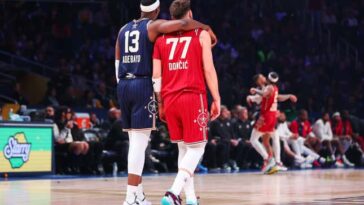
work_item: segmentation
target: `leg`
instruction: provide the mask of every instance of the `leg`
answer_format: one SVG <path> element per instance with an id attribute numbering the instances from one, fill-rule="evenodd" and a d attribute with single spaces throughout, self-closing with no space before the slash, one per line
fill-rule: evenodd
<path id="1" fill-rule="evenodd" d="M 85 155 L 88 153 L 89 149 L 89 144 L 86 142 L 81 142 L 82 146 L 82 154 Z"/>
<path id="2" fill-rule="evenodd" d="M 269 156 L 266 150 L 263 145 L 259 142 L 259 138 L 264 134 L 258 131 L 254 128 L 251 135 L 250 141 L 252 145 L 255 149 L 262 157 L 264 160 L 268 160 Z"/>
<path id="3" fill-rule="evenodd" d="M 263 138 L 263 143 L 268 153 L 269 157 L 273 156 L 273 151 L 272 147 L 270 143 L 271 136 L 267 134 L 268 135 L 264 135 Z"/>
<path id="4" fill-rule="evenodd" d="M 273 135 L 273 149 L 275 158 L 277 163 L 282 163 L 281 160 L 281 152 L 280 139 L 279 135 L 275 133 Z"/>
<path id="5" fill-rule="evenodd" d="M 186 146 L 186 152 L 184 156 L 180 158 L 179 169 L 177 176 L 170 190 L 173 194 L 177 196 L 181 194 L 182 188 L 184 188 L 186 184 L 193 176 L 193 174 L 204 152 L 205 147 L 206 143 L 200 143 L 202 144 L 190 145 Z M 192 181 L 189 182 L 192 183 Z M 191 191 L 190 189 L 189 192 Z"/>
<path id="6" fill-rule="evenodd" d="M 75 155 L 77 156 L 81 154 L 83 150 L 83 145 L 77 142 L 74 142 L 70 143 L 69 147 L 69 151 Z"/>
<path id="7" fill-rule="evenodd" d="M 184 187 L 184 189 L 186 197 L 186 201 L 188 202 L 193 201 L 193 202 L 197 201 L 197 198 L 195 193 L 194 180 L 193 176 L 191 176 L 187 181 Z M 179 169 L 181 168 L 181 164 L 183 159 L 187 152 L 187 147 L 183 142 L 179 142 L 181 143 L 178 143 L 178 148 L 179 152 L 178 157 L 178 165 Z"/>
<path id="8" fill-rule="evenodd" d="M 142 174 L 145 161 L 145 151 L 148 145 L 149 140 L 151 131 L 129 131 L 129 142 L 128 165 L 128 181 L 126 201 L 129 202 L 134 202 L 136 197 L 141 198 L 139 199 L 144 199 L 144 196 L 141 183 L 142 181 Z"/>

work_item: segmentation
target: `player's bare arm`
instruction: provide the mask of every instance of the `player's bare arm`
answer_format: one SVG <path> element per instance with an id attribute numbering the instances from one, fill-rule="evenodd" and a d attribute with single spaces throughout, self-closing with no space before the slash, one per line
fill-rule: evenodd
<path id="1" fill-rule="evenodd" d="M 297 97 L 295 95 L 291 94 L 281 94 L 279 95 L 278 96 L 278 100 L 279 102 L 283 102 L 289 100 L 294 103 L 297 102 Z"/>
<path id="2" fill-rule="evenodd" d="M 159 116 L 161 120 L 165 122 L 165 119 L 163 105 L 163 101 L 161 95 L 161 85 L 162 77 L 161 79 L 162 71 L 162 67 L 161 60 L 157 59 L 153 59 L 153 74 L 152 78 L 153 84 L 153 88 L 155 93 L 156 99 L 158 103 Z"/>
<path id="3" fill-rule="evenodd" d="M 257 94 L 253 95 L 251 95 L 247 96 L 246 100 L 248 105 L 251 106 L 252 106 L 253 103 L 260 104 L 262 100 L 262 96 L 261 96 Z"/>
<path id="4" fill-rule="evenodd" d="M 120 53 L 119 40 L 117 39 L 115 47 L 115 73 L 117 84 L 119 81 L 119 77 L 118 75 L 119 71 L 120 57 Z"/>
<path id="5" fill-rule="evenodd" d="M 167 20 L 164 20 L 161 19 L 154 21 L 150 24 L 148 28 L 149 34 L 149 38 L 152 42 L 156 42 L 155 41 L 160 34 L 165 34 L 180 31 L 187 31 L 192 30 L 198 28 L 208 31 L 211 37 L 213 43 L 212 46 L 216 45 L 217 41 L 217 37 L 209 26 L 192 19 Z"/>
<path id="6" fill-rule="evenodd" d="M 218 82 L 217 76 L 215 68 L 213 61 L 213 57 L 211 47 L 211 38 L 208 33 L 207 31 L 202 31 L 200 35 L 200 40 L 202 48 L 203 66 L 205 79 L 210 92 L 213 98 L 213 102 L 211 106 L 211 120 L 215 120 L 220 114 L 220 107 L 221 101 L 219 93 Z"/>
<path id="7" fill-rule="evenodd" d="M 250 90 L 251 94 L 254 94 L 252 95 L 256 94 L 261 95 L 263 97 L 268 97 L 272 94 L 274 90 L 272 86 L 270 85 L 269 84 L 266 88 L 261 90 L 262 89 L 252 88 Z"/>

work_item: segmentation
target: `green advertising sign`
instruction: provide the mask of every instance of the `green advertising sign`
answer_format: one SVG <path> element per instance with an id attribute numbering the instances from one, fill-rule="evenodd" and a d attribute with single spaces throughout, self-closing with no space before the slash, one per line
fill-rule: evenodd
<path id="1" fill-rule="evenodd" d="M 4 126 L 0 127 L 0 173 L 23 172 L 52 172 L 52 148 L 53 144 L 52 137 L 52 129 L 51 125 L 48 127 L 38 127 L 35 125 L 31 125 L 35 127 L 26 127 L 21 125 L 17 126 Z"/>

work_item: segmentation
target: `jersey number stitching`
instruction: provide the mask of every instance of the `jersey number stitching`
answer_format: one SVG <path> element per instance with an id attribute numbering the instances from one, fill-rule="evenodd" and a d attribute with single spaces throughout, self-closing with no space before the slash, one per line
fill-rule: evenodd
<path id="1" fill-rule="evenodd" d="M 138 52 L 139 48 L 139 44 L 140 32 L 136 30 L 131 32 L 129 31 L 125 32 L 125 53 L 130 53 L 128 52 L 134 53 Z M 131 46 L 129 46 L 129 37 L 131 40 Z"/>
<path id="2" fill-rule="evenodd" d="M 172 48 L 169 55 L 169 60 L 173 60 L 174 58 L 175 53 L 176 49 L 178 43 L 182 43 L 185 42 L 182 54 L 181 55 L 181 59 L 185 59 L 192 39 L 192 37 L 183 37 L 179 38 L 168 38 L 166 41 L 166 43 L 167 45 L 172 43 Z"/>

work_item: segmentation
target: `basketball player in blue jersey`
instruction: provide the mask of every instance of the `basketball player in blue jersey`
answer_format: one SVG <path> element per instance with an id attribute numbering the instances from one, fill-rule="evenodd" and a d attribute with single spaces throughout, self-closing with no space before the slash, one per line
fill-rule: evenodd
<path id="1" fill-rule="evenodd" d="M 163 20 L 156 20 L 159 14 L 160 8 L 160 4 L 159 0 L 140 0 L 141 15 L 140 19 L 131 21 L 121 28 L 118 35 L 115 51 L 115 58 L 116 78 L 118 83 L 117 92 L 120 107 L 122 111 L 123 130 L 128 132 L 129 136 L 128 175 L 128 183 L 126 197 L 124 205 L 150 205 L 151 203 L 146 200 L 142 185 L 142 175 L 145 159 L 145 151 L 149 141 L 151 130 L 155 129 L 155 119 L 157 112 L 157 103 L 154 99 L 152 76 L 152 62 L 153 44 L 159 35 L 165 33 L 170 33 L 182 30 L 190 30 L 200 28 L 208 31 L 216 44 L 216 37 L 209 27 L 191 19 L 187 20 L 173 20 L 169 21 Z"/>

